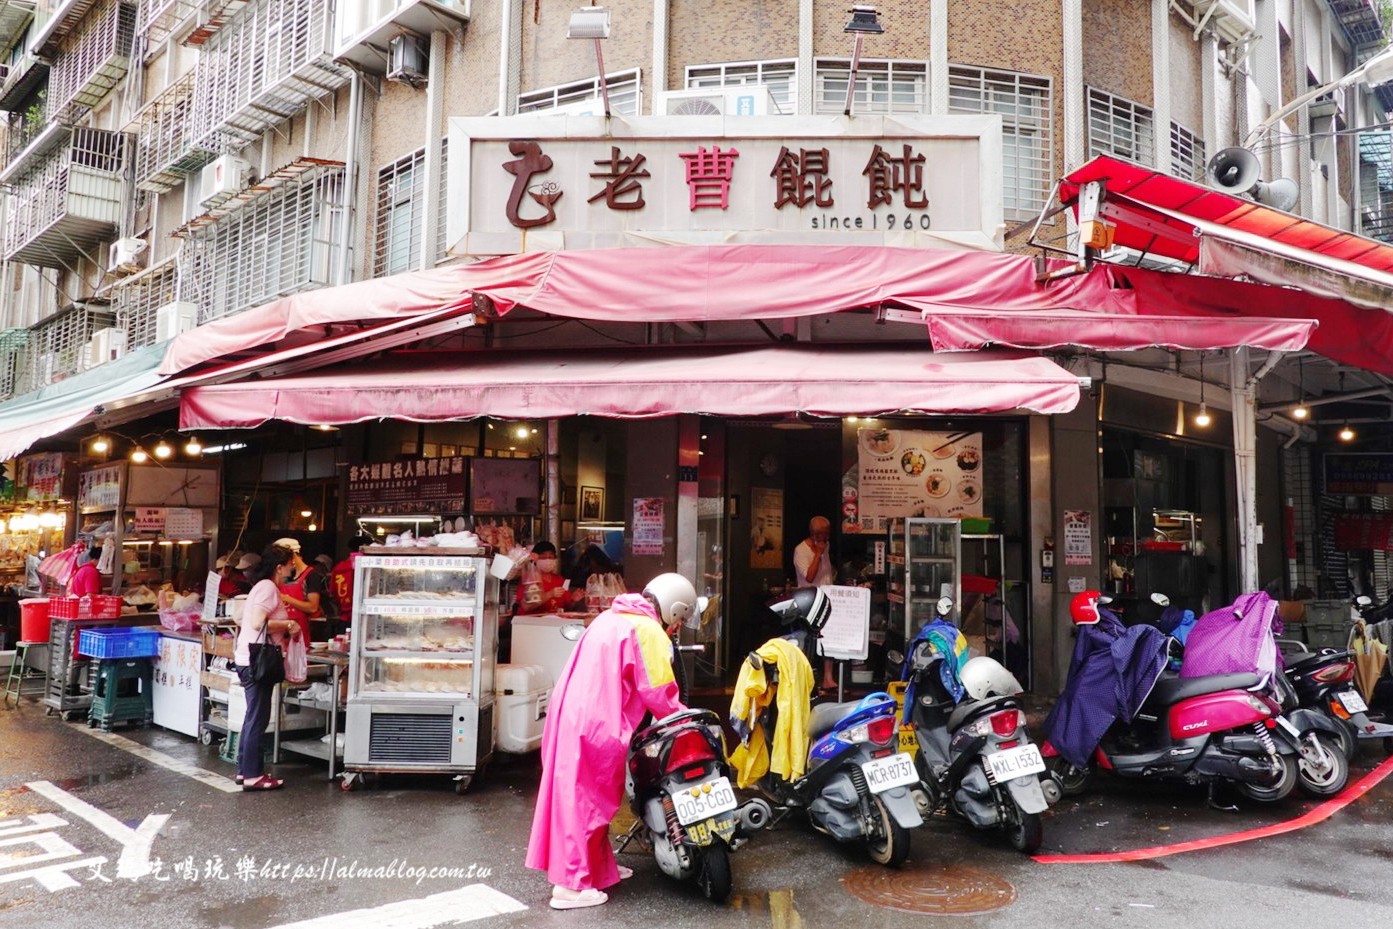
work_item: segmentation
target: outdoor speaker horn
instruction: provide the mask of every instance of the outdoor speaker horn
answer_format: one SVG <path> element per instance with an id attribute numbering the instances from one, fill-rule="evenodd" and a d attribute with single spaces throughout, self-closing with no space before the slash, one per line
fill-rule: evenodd
<path id="1" fill-rule="evenodd" d="M 1296 204 L 1299 198 L 1299 188 L 1294 180 L 1283 177 L 1267 182 L 1258 182 L 1253 191 L 1253 198 L 1258 202 L 1279 210 L 1289 212 Z"/>
<path id="2" fill-rule="evenodd" d="M 1207 166 L 1207 179 L 1211 185 L 1224 192 L 1240 194 L 1248 192 L 1259 181 L 1260 171 L 1260 164 L 1256 156 L 1244 148 L 1230 147 L 1221 150 L 1212 157 Z"/>

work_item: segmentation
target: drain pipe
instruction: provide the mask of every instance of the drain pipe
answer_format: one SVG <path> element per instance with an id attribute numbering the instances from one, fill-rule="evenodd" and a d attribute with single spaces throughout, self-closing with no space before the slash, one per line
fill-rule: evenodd
<path id="1" fill-rule="evenodd" d="M 348 284 L 352 278 L 352 262 L 351 257 L 353 240 L 355 207 L 357 198 L 357 182 L 358 152 L 362 114 L 363 77 L 357 69 L 353 69 L 350 86 L 347 145 L 344 175 L 342 224 L 339 243 L 338 266 L 335 278 L 335 284 Z"/>

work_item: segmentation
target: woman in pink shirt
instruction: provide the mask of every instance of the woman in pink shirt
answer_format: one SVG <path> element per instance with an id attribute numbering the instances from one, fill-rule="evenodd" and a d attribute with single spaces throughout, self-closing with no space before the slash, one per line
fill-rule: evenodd
<path id="1" fill-rule="evenodd" d="M 252 576 L 253 584 L 242 609 L 233 659 L 246 695 L 246 711 L 238 746 L 237 780 L 245 791 L 278 789 L 284 781 L 265 774 L 262 753 L 262 741 L 269 722 L 274 685 L 251 680 L 251 645 L 264 641 L 284 647 L 288 637 L 299 634 L 299 623 L 288 618 L 278 587 L 293 571 L 294 552 L 274 544 L 265 550 Z"/>

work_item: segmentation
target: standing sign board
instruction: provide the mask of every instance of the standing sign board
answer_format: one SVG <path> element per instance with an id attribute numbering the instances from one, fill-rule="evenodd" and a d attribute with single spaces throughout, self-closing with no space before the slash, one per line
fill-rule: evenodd
<path id="1" fill-rule="evenodd" d="M 152 694 L 154 721 L 156 725 L 197 738 L 200 729 L 202 650 L 202 641 L 161 636 L 159 640 L 159 653 L 155 662 Z"/>
<path id="2" fill-rule="evenodd" d="M 871 592 L 869 588 L 831 585 L 827 585 L 820 588 L 831 602 L 832 611 L 819 642 L 819 652 L 826 657 L 836 660 L 863 661 L 868 657 Z"/>

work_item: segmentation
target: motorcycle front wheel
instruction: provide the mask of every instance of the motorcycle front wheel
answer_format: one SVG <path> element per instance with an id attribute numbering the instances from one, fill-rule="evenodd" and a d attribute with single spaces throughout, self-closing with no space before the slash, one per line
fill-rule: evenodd
<path id="1" fill-rule="evenodd" d="M 1337 739 L 1331 735 L 1323 732 L 1315 734 L 1315 740 L 1320 750 L 1317 758 L 1309 759 L 1300 755 L 1299 770 L 1299 785 L 1302 791 L 1311 797 L 1324 798 L 1332 796 L 1343 790 L 1348 781 L 1349 763 L 1347 756 L 1342 752 Z"/>
<path id="2" fill-rule="evenodd" d="M 878 818 L 880 835 L 866 837 L 866 849 L 871 859 L 876 863 L 890 867 L 900 867 L 908 857 L 910 850 L 910 835 L 908 830 L 898 824 L 878 797 L 871 797 L 872 813 Z"/>
<path id="3" fill-rule="evenodd" d="M 732 888 L 732 880 L 728 849 L 723 842 L 717 841 L 701 850 L 700 854 L 701 858 L 697 876 L 698 885 L 706 899 L 722 904 L 729 896 Z"/>
<path id="4" fill-rule="evenodd" d="M 1269 788 L 1249 783 L 1243 783 L 1239 785 L 1242 793 L 1252 799 L 1264 803 L 1272 803 L 1280 801 L 1292 792 L 1299 778 L 1299 771 L 1297 762 L 1293 756 L 1283 755 L 1278 758 L 1282 768 L 1282 775 L 1278 782 Z"/>

